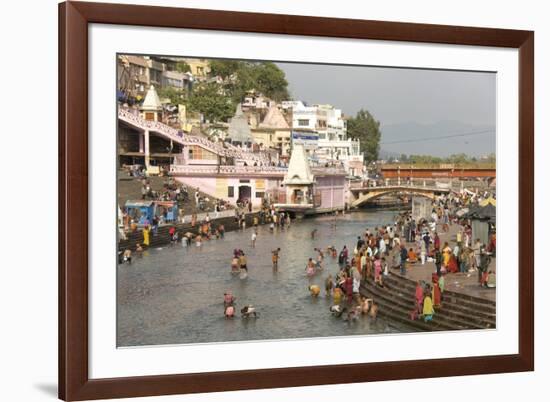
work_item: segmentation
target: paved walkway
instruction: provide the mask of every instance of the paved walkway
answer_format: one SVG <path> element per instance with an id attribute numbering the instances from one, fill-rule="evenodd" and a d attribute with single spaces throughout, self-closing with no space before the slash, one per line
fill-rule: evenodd
<path id="1" fill-rule="evenodd" d="M 445 276 L 445 288 L 448 290 L 494 301 L 496 300 L 496 288 L 490 289 L 480 287 L 477 281 L 478 275 L 477 271 L 469 273 L 450 273 Z M 430 282 L 432 273 L 436 271 L 434 262 L 427 262 L 423 265 L 419 262 L 414 264 L 407 264 L 407 278 L 414 280 L 422 280 Z M 461 226 L 454 224 L 447 233 L 443 232 L 438 224 L 437 231 L 443 245 L 447 241 L 452 249 L 456 243 L 456 234 Z M 496 271 L 496 258 L 492 258 L 488 269 Z M 407 249 L 416 245 L 413 243 L 406 243 Z M 400 270 L 393 270 L 397 274 Z M 497 277 L 497 287 L 498 285 L 498 275 Z"/>

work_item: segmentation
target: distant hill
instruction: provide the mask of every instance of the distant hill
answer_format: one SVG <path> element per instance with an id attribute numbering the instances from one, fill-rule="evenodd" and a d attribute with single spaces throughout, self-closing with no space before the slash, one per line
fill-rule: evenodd
<path id="1" fill-rule="evenodd" d="M 462 153 L 477 157 L 496 152 L 496 140 L 495 127 L 487 125 L 471 125 L 455 121 L 441 121 L 433 124 L 422 124 L 414 122 L 386 125 L 381 125 L 381 150 L 380 157 L 385 159 L 403 154 L 422 154 L 442 157 Z M 436 139 L 454 135 L 464 135 L 459 137 Z M 429 140 L 425 138 L 436 138 Z"/>

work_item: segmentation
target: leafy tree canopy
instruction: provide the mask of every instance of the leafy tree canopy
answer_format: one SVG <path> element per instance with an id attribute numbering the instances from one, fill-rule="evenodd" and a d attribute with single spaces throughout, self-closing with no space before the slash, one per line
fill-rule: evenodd
<path id="1" fill-rule="evenodd" d="M 360 151 L 363 152 L 367 163 L 377 160 L 380 147 L 380 141 L 381 135 L 380 126 L 380 122 L 375 119 L 369 111 L 362 109 L 357 112 L 355 117 L 348 119 L 347 128 L 348 136 L 353 139 L 360 139 Z"/>
<path id="2" fill-rule="evenodd" d="M 185 90 L 177 89 L 173 87 L 163 86 L 158 88 L 157 92 L 161 100 L 167 98 L 169 99 L 171 104 L 175 105 L 182 104 L 186 104 L 187 93 Z"/>
<path id="3" fill-rule="evenodd" d="M 212 60 L 209 64 L 211 71 L 211 75 L 216 76 L 220 76 L 221 78 L 226 79 L 230 77 L 234 74 L 240 69 L 243 62 L 235 60 Z"/>
<path id="4" fill-rule="evenodd" d="M 184 73 L 191 72 L 191 68 L 188 63 L 187 63 L 184 61 L 178 61 L 175 66 L 177 71 Z"/>
<path id="5" fill-rule="evenodd" d="M 252 62 L 229 60 L 213 60 L 210 64 L 211 74 L 215 76 L 220 76 L 224 81 L 224 87 L 235 103 L 241 102 L 247 91 L 254 90 L 276 101 L 280 101 L 289 99 L 288 84 L 284 72 L 272 62 Z"/>
<path id="6" fill-rule="evenodd" d="M 217 121 L 226 121 L 235 113 L 235 107 L 230 97 L 226 95 L 223 87 L 219 84 L 211 82 L 202 84 L 196 87 L 189 98 L 188 106 L 191 111 L 202 113 L 206 119 L 212 122 Z"/>

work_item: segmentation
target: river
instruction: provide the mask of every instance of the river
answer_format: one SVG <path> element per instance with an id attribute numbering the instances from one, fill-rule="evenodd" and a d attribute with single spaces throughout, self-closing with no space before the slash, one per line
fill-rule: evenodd
<path id="1" fill-rule="evenodd" d="M 336 246 L 339 251 L 345 244 L 352 251 L 358 235 L 364 233 L 365 229 L 392 222 L 397 211 L 368 210 L 336 217 L 324 216 L 293 221 L 290 228 L 270 234 L 268 226 L 260 226 L 255 249 L 251 247 L 251 229 L 227 233 L 224 239 L 206 241 L 200 248 L 193 245 L 186 247 L 180 244 L 149 250 L 130 264 L 118 265 L 117 280 L 117 343 L 118 347 L 275 339 L 286 339 L 386 333 L 398 331 L 379 318 L 375 323 L 366 317 L 350 324 L 329 314 L 330 299 L 324 296 L 324 280 L 329 272 L 335 275 L 338 270 L 337 261 L 326 255 L 324 272 L 310 279 L 306 277 L 304 270 L 308 257 L 315 257 L 314 247 Z M 231 290 L 237 299 L 237 312 L 244 304 L 253 304 L 260 313 L 259 319 L 225 319 L 223 313 L 223 293 Z M 242 248 L 248 257 L 249 277 L 244 280 L 230 274 L 230 262 L 234 248 Z M 318 284 L 323 290 L 321 296 L 312 300 L 307 289 L 310 284 Z M 278 271 L 272 269 L 271 250 L 281 247 Z M 317 229 L 315 239 L 311 239 L 311 231 Z"/>

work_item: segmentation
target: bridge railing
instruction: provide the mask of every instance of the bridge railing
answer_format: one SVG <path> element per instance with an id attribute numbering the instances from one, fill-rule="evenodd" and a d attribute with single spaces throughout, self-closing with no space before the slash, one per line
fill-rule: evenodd
<path id="1" fill-rule="evenodd" d="M 186 165 L 170 165 L 170 173 L 181 174 L 240 174 L 244 175 L 249 174 L 260 174 L 268 176 L 282 176 L 287 173 L 287 168 L 268 166 L 208 166 Z"/>
<path id="2" fill-rule="evenodd" d="M 393 187 L 427 188 L 434 189 L 448 190 L 452 188 L 451 183 L 446 182 L 442 182 L 435 180 L 426 180 L 418 179 L 408 180 L 386 179 L 388 180 L 381 181 L 377 183 L 370 181 L 350 182 L 350 189 L 371 189 Z"/>

